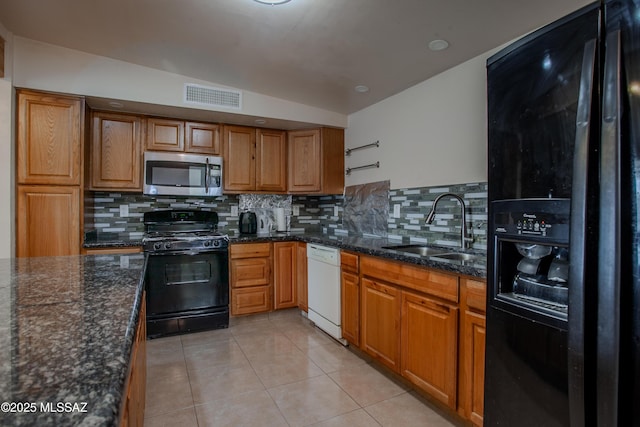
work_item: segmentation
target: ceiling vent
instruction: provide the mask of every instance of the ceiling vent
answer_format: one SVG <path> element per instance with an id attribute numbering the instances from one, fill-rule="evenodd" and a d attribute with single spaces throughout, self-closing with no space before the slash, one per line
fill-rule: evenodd
<path id="1" fill-rule="evenodd" d="M 185 86 L 185 95 L 184 102 L 186 103 L 203 105 L 233 109 L 241 109 L 242 93 L 241 91 L 209 87 L 187 83 Z"/>

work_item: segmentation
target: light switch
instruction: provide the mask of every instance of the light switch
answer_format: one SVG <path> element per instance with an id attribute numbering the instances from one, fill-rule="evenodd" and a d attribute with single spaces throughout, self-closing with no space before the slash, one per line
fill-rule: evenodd
<path id="1" fill-rule="evenodd" d="M 127 205 L 119 205 L 120 215 L 121 218 L 128 217 L 129 215 L 129 206 Z"/>
<path id="2" fill-rule="evenodd" d="M 394 204 L 393 213 L 393 217 L 396 218 L 400 218 L 400 204 Z"/>
<path id="3" fill-rule="evenodd" d="M 338 206 L 334 206 L 334 215 L 332 216 L 339 216 L 339 210 Z"/>
<path id="4" fill-rule="evenodd" d="M 238 205 L 231 205 L 231 216 L 237 217 L 238 215 Z"/>
<path id="5" fill-rule="evenodd" d="M 121 255 L 120 258 L 120 267 L 123 268 L 129 268 L 129 256 L 127 255 Z"/>
<path id="6" fill-rule="evenodd" d="M 297 205 L 292 205 L 292 214 L 295 216 L 299 216 L 300 214 L 300 207 Z"/>

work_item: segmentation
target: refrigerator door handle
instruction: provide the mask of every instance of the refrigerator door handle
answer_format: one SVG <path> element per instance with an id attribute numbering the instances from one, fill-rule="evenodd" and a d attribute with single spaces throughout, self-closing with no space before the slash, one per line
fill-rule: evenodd
<path id="1" fill-rule="evenodd" d="M 621 179 L 620 175 L 621 125 L 621 35 L 619 30 L 609 33 L 606 39 L 606 50 L 604 66 L 600 169 L 600 198 L 598 274 L 597 367 L 597 418 L 599 426 L 619 426 L 618 401 L 618 392 L 620 353 L 620 290 L 621 218 Z"/>
<path id="2" fill-rule="evenodd" d="M 573 172 L 572 183 L 570 237 L 570 284 L 583 284 L 585 277 L 586 234 L 587 186 L 591 113 L 592 109 L 594 88 L 593 88 L 597 43 L 596 39 L 592 39 L 585 44 L 581 74 L 577 109 Z M 574 427 L 585 425 L 584 366 L 584 291 L 582 286 L 569 286 L 568 341 L 568 385 L 570 424 Z"/>

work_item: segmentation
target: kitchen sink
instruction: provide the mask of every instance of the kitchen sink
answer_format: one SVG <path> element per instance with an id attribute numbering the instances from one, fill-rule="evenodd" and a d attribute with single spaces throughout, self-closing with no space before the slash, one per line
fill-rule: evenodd
<path id="1" fill-rule="evenodd" d="M 434 256 L 437 258 L 453 260 L 458 261 L 480 261 L 484 259 L 484 257 L 478 255 L 466 253 L 450 252 L 448 253 L 442 253 Z"/>
<path id="2" fill-rule="evenodd" d="M 416 254 L 423 256 L 435 256 L 447 253 L 451 251 L 444 249 L 437 248 L 421 245 L 417 245 L 404 245 L 384 246 L 381 248 L 385 249 L 389 249 Z"/>

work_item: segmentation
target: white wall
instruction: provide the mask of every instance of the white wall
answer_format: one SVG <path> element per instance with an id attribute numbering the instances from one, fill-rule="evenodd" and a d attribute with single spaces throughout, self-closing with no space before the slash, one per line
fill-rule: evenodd
<path id="1" fill-rule="evenodd" d="M 390 179 L 392 189 L 443 185 L 487 181 L 486 59 L 493 51 L 475 58 L 365 109 L 350 115 L 345 138 L 348 149 L 380 140 L 380 147 L 355 151 L 346 158 L 346 167 L 353 167 L 379 162 L 381 167 L 354 171 L 346 178 L 346 185 L 353 185 Z"/>
<path id="2" fill-rule="evenodd" d="M 14 158 L 13 129 L 14 118 L 12 112 L 13 98 L 13 92 L 11 80 L 12 72 L 12 35 L 0 23 L 0 35 L 5 41 L 5 77 L 0 80 L 0 258 L 12 257 L 14 253 L 14 226 L 15 222 L 14 193 L 15 184 L 14 177 Z"/>
<path id="3" fill-rule="evenodd" d="M 194 79 L 179 75 L 133 64 L 19 37 L 14 37 L 14 86 L 88 96 L 92 96 L 148 103 L 171 107 L 192 108 L 194 106 L 183 103 L 184 83 L 193 83 L 207 86 L 224 87 L 215 83 Z M 347 115 L 243 90 L 242 110 L 216 110 L 253 116 L 313 123 L 338 127 L 347 127 Z M 205 110 L 209 108 L 198 106 L 198 110 Z"/>

